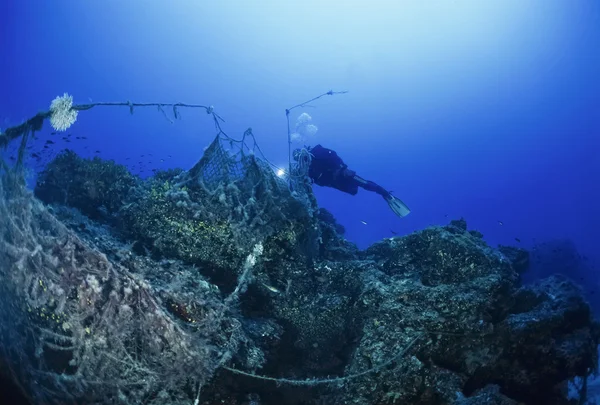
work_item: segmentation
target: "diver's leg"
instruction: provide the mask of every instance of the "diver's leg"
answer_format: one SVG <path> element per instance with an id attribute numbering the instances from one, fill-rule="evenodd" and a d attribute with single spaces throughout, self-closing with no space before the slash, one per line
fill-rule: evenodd
<path id="1" fill-rule="evenodd" d="M 350 178 L 343 178 L 338 181 L 336 181 L 334 187 L 339 190 L 346 193 L 353 195 L 355 195 L 358 193 L 358 189 L 359 185 L 354 179 Z"/>
<path id="2" fill-rule="evenodd" d="M 329 186 L 341 191 L 355 196 L 358 192 L 359 182 L 354 179 L 352 172 L 346 169 L 347 170 L 340 170 L 336 172 L 330 182 Z"/>
<path id="3" fill-rule="evenodd" d="M 389 191 L 386 190 L 381 186 L 374 182 L 367 180 L 364 179 L 357 175 L 355 175 L 354 178 L 357 181 L 359 186 L 368 191 L 372 191 L 375 192 L 385 198 L 388 198 L 390 195 Z"/>
<path id="4" fill-rule="evenodd" d="M 400 217 L 404 217 L 410 213 L 410 210 L 406 204 L 379 185 L 371 181 L 366 180 L 356 175 L 352 178 L 357 182 L 359 186 L 369 191 L 373 191 L 382 196 L 388 204 L 391 209 L 396 215 Z"/>

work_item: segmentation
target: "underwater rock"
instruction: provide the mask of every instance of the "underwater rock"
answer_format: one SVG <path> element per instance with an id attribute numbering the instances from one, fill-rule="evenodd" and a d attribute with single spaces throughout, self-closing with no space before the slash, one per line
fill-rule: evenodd
<path id="1" fill-rule="evenodd" d="M 519 276 L 527 262 L 526 251 L 488 246 L 479 232 L 468 229 L 465 219 L 380 241 L 361 252 L 345 239 L 331 214 L 299 199 L 266 168 L 250 156 L 245 157 L 243 174 L 219 182 L 202 177 L 211 162 L 202 160 L 191 171 L 171 170 L 142 181 L 103 161 L 84 161 L 66 152 L 48 171 L 35 193 L 52 206 L 45 206 L 5 177 L 0 182 L 0 217 L 18 219 L 0 230 L 0 293 L 7 299 L 0 307 L 0 359 L 14 370 L 11 377 L 47 403 L 60 403 L 61 394 L 99 404 L 120 402 L 157 404 L 210 403 L 280 405 L 353 404 L 357 405 L 410 404 L 566 404 L 566 380 L 588 375 L 596 363 L 599 329 L 577 287 L 565 279 L 553 278 L 522 288 Z M 85 192 L 85 183 L 98 181 L 96 168 L 106 166 L 118 188 L 103 188 L 100 194 Z M 74 166 L 77 198 L 63 199 L 67 175 Z"/>
<path id="2" fill-rule="evenodd" d="M 581 254 L 573 242 L 568 239 L 560 239 L 540 242 L 533 246 L 530 253 L 530 268 L 523 274 L 522 279 L 525 284 L 533 282 L 550 276 L 559 274 L 567 277 L 576 283 L 584 287 L 583 292 L 585 298 L 591 305 L 596 317 L 600 317 L 600 281 L 598 277 L 598 265 L 589 260 L 586 256 Z"/>
<path id="3" fill-rule="evenodd" d="M 449 367 L 449 359 L 472 344 L 473 334 L 477 339 L 493 330 L 494 323 L 506 316 L 511 302 L 510 293 L 516 280 L 516 275 L 509 262 L 462 226 L 451 225 L 447 227 L 434 227 L 400 238 L 389 239 L 375 244 L 364 252 L 364 258 L 377 262 L 377 268 L 362 274 L 362 289 L 359 303 L 365 316 L 361 339 L 344 374 L 350 375 L 384 364 L 394 358 L 393 363 L 373 373 L 347 383 L 342 398 L 349 403 L 364 404 L 395 403 L 454 403 L 457 392 L 461 392 L 468 379 L 467 375 L 455 372 L 456 367 Z M 404 350 L 409 350 L 411 354 L 404 356 Z"/>
<path id="4" fill-rule="evenodd" d="M 334 374 L 342 372 L 361 328 L 363 315 L 356 304 L 360 291 L 360 273 L 364 270 L 365 264 L 352 262 L 342 263 L 323 262 L 316 264 L 310 270 L 312 274 L 297 271 L 288 275 L 290 288 L 271 298 L 267 308 L 269 315 L 285 326 L 285 342 L 280 343 L 280 351 L 286 354 L 287 361 L 280 363 L 278 367 L 283 371 L 295 370 L 298 377 L 313 377 Z"/>
<path id="5" fill-rule="evenodd" d="M 500 387 L 496 385 L 488 385 L 485 387 L 478 390 L 468 397 L 464 397 L 461 393 L 457 393 L 456 405 L 519 405 L 520 403 L 509 398 L 503 395 L 500 390 Z"/>
<path id="6" fill-rule="evenodd" d="M 522 274 L 529 270 L 530 264 L 530 255 L 528 251 L 522 248 L 512 246 L 508 246 L 501 245 L 497 248 L 503 254 L 510 260 L 513 267 L 518 274 Z"/>
<path id="7" fill-rule="evenodd" d="M 505 394 L 531 404 L 536 400 L 542 403 L 552 403 L 562 396 L 564 388 L 564 381 L 575 375 L 583 375 L 596 368 L 598 361 L 597 349 L 600 336 L 597 323 L 592 322 L 591 309 L 583 298 L 580 289 L 565 277 L 555 276 L 522 288 L 515 292 L 513 296 L 514 301 L 510 315 L 496 326 L 497 335 L 493 341 L 488 342 L 489 349 L 495 347 L 498 355 L 496 361 L 489 363 L 473 373 L 472 383 L 486 375 L 494 379 L 502 387 Z"/>
<path id="8" fill-rule="evenodd" d="M 417 275 L 423 284 L 429 286 L 444 284 L 461 283 L 487 276 L 492 268 L 497 270 L 500 276 L 506 278 L 508 282 L 516 280 L 516 276 L 510 262 L 501 254 L 487 245 L 482 239 L 472 234 L 464 228 L 451 224 L 445 227 L 431 227 L 402 238 L 390 238 L 372 245 L 361 254 L 362 258 L 375 261 L 381 264 L 383 270 L 387 275 L 412 274 Z"/>
<path id="9" fill-rule="evenodd" d="M 531 289 L 520 288 L 515 270 L 502 254 L 486 246 L 482 240 L 462 227 L 450 226 L 427 229 L 402 238 L 396 238 L 377 243 L 364 252 L 366 258 L 376 261 L 379 270 L 373 269 L 362 274 L 364 287 L 359 300 L 364 318 L 360 341 L 352 356 L 344 374 L 351 376 L 375 368 L 377 372 L 347 381 L 335 403 L 370 404 L 391 404 L 528 403 L 566 403 L 562 386 L 567 379 L 590 372 L 597 362 L 596 350 L 599 334 L 588 307 L 573 284 L 551 279 Z M 501 388 L 502 394 L 481 391 L 494 384 Z"/>
<path id="10" fill-rule="evenodd" d="M 137 184 L 138 179 L 129 173 L 126 167 L 111 161 L 103 160 L 98 157 L 91 159 L 83 159 L 74 152 L 67 149 L 62 152 L 48 164 L 44 171 L 40 173 L 35 186 L 35 196 L 47 204 L 61 204 L 77 208 L 93 219 L 108 219 L 120 209 L 131 188 Z"/>
<path id="11" fill-rule="evenodd" d="M 321 207 L 317 212 L 317 216 L 319 220 L 320 236 L 319 243 L 319 258 L 323 260 L 349 260 L 357 258 L 358 250 L 356 245 L 344 239 L 345 228 L 339 224 L 331 212 Z"/>

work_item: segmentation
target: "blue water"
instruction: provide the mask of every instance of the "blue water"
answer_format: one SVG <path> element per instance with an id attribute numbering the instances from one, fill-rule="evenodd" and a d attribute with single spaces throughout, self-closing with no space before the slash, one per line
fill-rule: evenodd
<path id="1" fill-rule="evenodd" d="M 380 239 L 465 217 L 471 228 L 480 230 L 491 244 L 511 244 L 529 248 L 546 241 L 569 240 L 587 260 L 590 289 L 596 285 L 600 259 L 600 180 L 600 3 L 596 1 L 437 1 L 433 2 L 367 1 L 301 1 L 208 2 L 9 0 L 0 4 L 0 128 L 15 124 L 48 107 L 52 99 L 68 91 L 78 104 L 92 101 L 181 102 L 211 105 L 226 121 L 223 128 L 234 137 L 251 127 L 267 157 L 277 165 L 287 166 L 287 133 L 284 109 L 329 90 L 348 90 L 347 94 L 324 98 L 299 112 L 308 112 L 319 130 L 311 141 L 333 149 L 360 175 L 393 190 L 413 211 L 406 219 L 397 219 L 378 195 L 362 191 L 356 196 L 314 187 L 320 205 L 331 210 L 347 230 L 347 238 L 364 247 Z M 59 138 L 52 149 L 68 147 L 87 157 L 96 155 L 125 164 L 147 176 L 152 168 L 192 167 L 216 133 L 208 116 L 201 111 L 181 110 L 183 119 L 170 124 L 156 109 L 137 109 L 132 117 L 127 108 L 98 108 L 82 112 L 70 132 L 88 139 L 68 142 Z"/>

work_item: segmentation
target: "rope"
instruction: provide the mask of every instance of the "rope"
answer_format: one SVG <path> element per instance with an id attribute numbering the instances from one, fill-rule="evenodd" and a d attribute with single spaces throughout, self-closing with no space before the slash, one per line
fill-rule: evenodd
<path id="1" fill-rule="evenodd" d="M 144 103 L 127 101 L 125 102 L 99 102 L 74 105 L 70 108 L 77 111 L 82 111 L 89 110 L 95 107 L 117 106 L 129 108 L 131 115 L 136 107 L 156 107 L 164 116 L 169 122 L 173 122 L 166 113 L 165 108 L 171 108 L 175 119 L 180 119 L 179 108 L 197 108 L 204 109 L 206 113 L 212 116 L 217 132 L 232 144 L 241 144 L 242 151 L 244 147 L 253 152 L 257 151 L 265 162 L 274 169 L 279 169 L 279 167 L 271 162 L 262 151 L 253 134 L 251 128 L 245 131 L 242 139 L 236 139 L 230 136 L 222 129 L 221 124 L 226 121 L 214 111 L 214 107 L 197 104 L 177 103 Z M 26 144 L 29 137 L 25 136 L 28 134 L 32 135 L 41 129 L 44 120 L 51 117 L 51 111 L 42 111 L 21 124 L 16 126 L 10 127 L 0 134 L 0 149 L 5 149 L 11 140 L 24 136 L 24 142 Z M 285 110 L 286 112 L 288 140 L 288 179 L 292 177 L 291 132 L 289 120 L 289 115 L 291 111 L 297 108 L 304 107 L 310 103 L 323 97 L 328 96 L 347 93 L 347 91 L 336 91 L 330 90 L 311 99 L 293 106 Z M 252 142 L 251 147 L 245 143 L 246 138 L 250 138 Z"/>
<path id="2" fill-rule="evenodd" d="M 312 162 L 313 154 L 305 147 L 300 149 L 298 153 L 297 160 L 296 168 L 295 172 L 290 173 L 290 176 L 303 177 L 307 175 L 309 171 L 311 162 Z"/>
<path id="3" fill-rule="evenodd" d="M 249 373 L 241 370 L 225 366 L 221 366 L 225 369 L 236 374 L 242 375 L 256 379 L 273 382 L 299 386 L 312 386 L 317 385 L 342 383 L 352 379 L 355 379 L 371 373 L 377 372 L 388 366 L 407 353 L 422 336 L 422 334 L 419 334 L 410 341 L 408 345 L 397 354 L 390 359 L 377 366 L 368 369 L 360 372 L 343 377 L 338 377 L 322 379 L 309 379 L 301 380 L 282 378 L 277 378 Z"/>

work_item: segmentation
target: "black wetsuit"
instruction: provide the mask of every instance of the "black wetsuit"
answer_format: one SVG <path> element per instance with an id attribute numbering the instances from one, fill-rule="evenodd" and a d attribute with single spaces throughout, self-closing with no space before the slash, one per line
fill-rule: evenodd
<path id="1" fill-rule="evenodd" d="M 351 171 L 335 151 L 325 148 L 320 145 L 313 147 L 308 150 L 312 154 L 312 158 L 309 170 L 309 176 L 315 184 L 322 186 L 335 188 L 341 191 L 354 195 L 358 193 L 358 187 L 361 187 L 369 191 L 373 191 L 385 198 L 389 197 L 390 193 L 382 187 L 371 181 L 365 180 L 356 175 L 356 171 Z"/>

